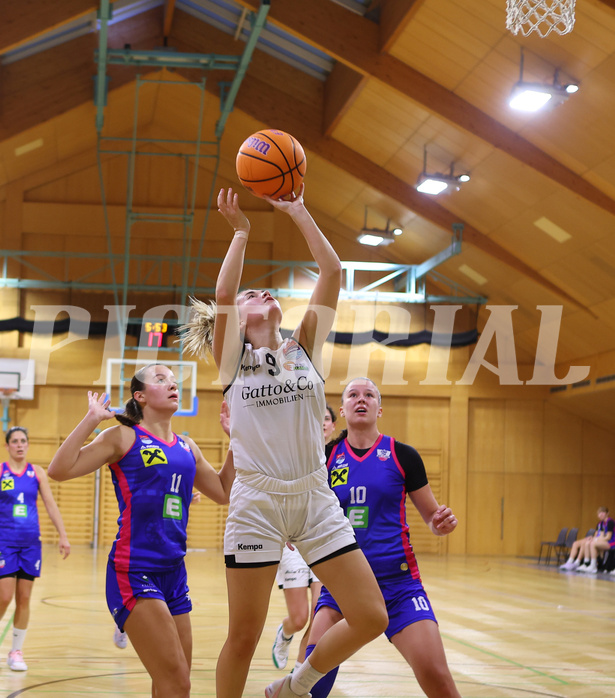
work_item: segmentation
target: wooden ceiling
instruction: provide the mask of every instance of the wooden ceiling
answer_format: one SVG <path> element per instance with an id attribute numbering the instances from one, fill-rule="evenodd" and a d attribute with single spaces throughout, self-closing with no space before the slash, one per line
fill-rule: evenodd
<path id="1" fill-rule="evenodd" d="M 506 30 L 506 0 L 378 0 L 356 4 L 357 13 L 334 0 L 271 0 L 268 23 L 330 57 L 333 69 L 321 79 L 256 48 L 224 132 L 219 176 L 222 183 L 234 183 L 234 156 L 241 141 L 256 128 L 275 127 L 289 131 L 301 141 L 307 152 L 306 200 L 313 212 L 347 238 L 355 258 L 418 264 L 448 245 L 453 223 L 464 223 L 463 252 L 437 268 L 444 276 L 489 299 L 489 304 L 519 306 L 513 315 L 518 358 L 533 363 L 544 304 L 564 307 L 557 357 L 563 376 L 568 365 L 590 365 L 592 381 L 615 371 L 615 0 L 577 0 L 575 28 L 568 36 L 514 36 Z M 0 200 L 4 213 L 3 248 L 19 244 L 19 231 L 10 230 L 10 207 L 36 189 L 39 202 L 52 183 L 72 177 L 74 182 L 96 165 L 93 90 L 97 34 L 90 32 L 23 59 L 0 64 Z M 110 27 L 109 46 L 153 49 L 164 44 L 184 52 L 239 55 L 245 44 L 188 10 L 181 0 L 143 3 L 143 11 Z M 97 9 L 94 0 L 23 0 L 5 3 L 0 31 L 0 56 L 32 43 L 51 28 L 59 29 Z M 519 79 L 520 47 L 524 47 L 524 80 L 552 82 L 556 68 L 562 81 L 579 81 L 580 91 L 555 108 L 531 115 L 511 111 L 506 102 L 513 84 Z M 139 114 L 144 126 L 177 139 L 192 133 L 196 123 L 196 100 L 174 96 L 163 85 L 147 98 Z M 112 66 L 105 128 L 127 134 L 131 130 L 134 69 Z M 469 172 L 472 180 L 457 190 L 435 198 L 420 194 L 413 187 L 422 169 L 425 149 L 430 172 Z M 353 243 L 363 225 L 367 209 L 369 226 L 383 227 L 389 219 L 404 228 L 404 234 L 388 247 L 371 251 Z M 592 404 L 598 414 L 615 413 L 615 395 L 603 389 L 579 388 L 578 405 Z M 217 116 L 220 75 L 209 76 L 206 121 L 213 124 Z M 256 12 L 260 0 L 227 0 L 238 7 Z M 43 145 L 21 156 L 18 149 L 42 139 Z M 553 396 L 574 411 L 575 396 Z M 486 323 L 490 311 L 482 309 L 478 326 Z M 615 429 L 615 418 L 602 417 L 602 423 Z M 195 76 L 178 70 L 175 79 Z M 73 188 L 65 200 L 76 201 Z"/>

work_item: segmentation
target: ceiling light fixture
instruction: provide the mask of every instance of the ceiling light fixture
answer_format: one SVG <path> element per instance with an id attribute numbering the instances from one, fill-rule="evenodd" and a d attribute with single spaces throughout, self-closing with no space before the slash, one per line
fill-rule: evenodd
<path id="1" fill-rule="evenodd" d="M 424 157 L 423 170 L 419 176 L 417 183 L 415 187 L 419 192 L 433 195 L 437 195 L 443 192 L 450 186 L 459 191 L 460 184 L 470 180 L 470 175 L 466 173 L 458 175 L 454 175 L 454 163 L 451 163 L 450 173 L 446 174 L 440 173 L 428 174 L 426 170 L 427 168 L 426 163 L 427 155 L 425 146 L 424 151 Z"/>
<path id="2" fill-rule="evenodd" d="M 387 245 L 392 243 L 396 237 L 403 233 L 402 227 L 397 226 L 391 227 L 390 219 L 387 219 L 386 228 L 371 228 L 367 226 L 367 208 L 366 206 L 364 225 L 357 239 L 361 244 L 369 246 Z"/>
<path id="3" fill-rule="evenodd" d="M 579 85 L 574 82 L 564 84 L 559 82 L 559 72 L 557 68 L 554 74 L 553 83 L 535 83 L 523 81 L 524 54 L 521 46 L 520 73 L 520 80 L 513 86 L 508 106 L 517 110 L 531 112 L 537 111 L 547 105 L 556 106 L 566 101 L 570 95 L 578 91 Z"/>

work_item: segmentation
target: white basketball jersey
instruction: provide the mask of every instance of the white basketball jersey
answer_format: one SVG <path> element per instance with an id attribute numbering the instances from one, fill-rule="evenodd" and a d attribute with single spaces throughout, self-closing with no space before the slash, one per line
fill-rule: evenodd
<path id="1" fill-rule="evenodd" d="M 323 381 L 302 346 L 294 338 L 288 338 L 276 351 L 265 347 L 256 349 L 246 343 L 235 380 L 225 389 L 225 397 L 230 409 L 230 434 L 235 466 L 238 475 L 258 473 L 284 481 L 296 480 L 316 471 L 325 464 L 323 422 L 326 406 Z"/>

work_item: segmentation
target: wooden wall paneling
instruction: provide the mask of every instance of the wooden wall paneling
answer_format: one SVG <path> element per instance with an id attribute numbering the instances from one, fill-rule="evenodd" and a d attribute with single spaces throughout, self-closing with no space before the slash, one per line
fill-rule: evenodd
<path id="1" fill-rule="evenodd" d="M 458 520 L 458 525 L 453 535 L 448 537 L 448 552 L 460 554 L 466 552 L 468 517 L 468 456 L 469 402 L 467 392 L 459 388 L 452 392 L 450 403 L 449 430 L 449 446 L 448 491 L 444 490 L 440 502 L 450 505 Z"/>
<path id="2" fill-rule="evenodd" d="M 224 532 L 228 506 L 217 504 L 202 494 L 199 501 L 191 504 L 188 528 L 188 536 L 187 547 L 194 549 L 201 549 L 222 548 Z M 206 459 L 218 471 L 222 466 L 228 450 L 228 439 L 225 435 L 218 438 L 198 439 L 196 443 Z"/>
<path id="3" fill-rule="evenodd" d="M 545 409 L 544 471 L 551 474 L 574 474 L 582 471 L 583 455 L 582 419 L 547 402 Z"/>
<path id="4" fill-rule="evenodd" d="M 611 483 L 613 471 L 613 465 L 615 454 L 615 434 L 594 425 L 587 421 L 583 421 L 582 428 L 582 470 L 583 474 L 604 475 L 611 488 L 613 506 L 615 510 L 615 483 Z"/>
<path id="5" fill-rule="evenodd" d="M 510 555 L 534 555 L 536 550 L 537 531 L 542 530 L 543 479 L 541 473 L 536 475 L 516 473 L 510 474 L 506 472 L 504 483 L 504 523 L 503 554 Z"/>
<path id="6" fill-rule="evenodd" d="M 607 478 L 603 475 L 584 475 L 582 494 L 583 499 L 582 508 L 582 526 L 585 530 L 596 526 L 598 519 L 596 514 L 598 507 L 603 506 L 608 507 L 611 515 L 615 514 L 615 495 L 613 486 L 611 482 L 612 475 Z"/>
<path id="7" fill-rule="evenodd" d="M 469 472 L 503 472 L 505 459 L 505 427 L 506 405 L 503 400 L 479 400 L 471 399 L 469 404 L 468 467 Z"/>
<path id="8" fill-rule="evenodd" d="M 467 538 L 467 554 L 483 555 L 504 554 L 502 507 L 503 505 L 505 476 L 502 472 L 474 472 L 470 471 L 468 475 Z"/>
<path id="9" fill-rule="evenodd" d="M 555 540 L 559 531 L 564 527 L 570 528 L 579 526 L 579 539 L 583 535 L 589 526 L 583 527 L 582 507 L 583 503 L 583 478 L 581 474 L 568 475 L 560 474 L 545 474 L 543 476 L 542 507 L 543 515 L 541 528 L 537 531 L 535 537 L 537 547 L 542 540 Z M 539 548 L 535 547 L 535 554 L 539 554 Z"/>
<path id="10" fill-rule="evenodd" d="M 514 473 L 525 473 L 540 474 L 543 470 L 543 401 L 518 401 L 508 400 L 506 404 L 505 455 L 504 469 L 507 474 Z"/>
<path id="11" fill-rule="evenodd" d="M 51 489 L 55 500 L 60 510 L 69 541 L 73 545 L 90 545 L 93 540 L 93 519 L 95 491 L 94 486 L 94 473 L 83 477 L 63 482 L 57 482 L 50 479 Z M 46 509 L 43 502 L 39 499 L 39 516 L 41 524 L 41 535 L 44 543 L 58 542 L 58 535 L 56 529 L 46 513 Z"/>
<path id="12" fill-rule="evenodd" d="M 426 449 L 439 449 L 443 454 L 445 463 L 448 455 L 449 405 L 449 399 L 421 398 L 406 399 L 407 407 L 407 416 L 408 422 L 407 429 L 409 442 L 417 448 L 421 453 Z M 400 402 L 405 400 L 400 397 Z"/>
<path id="13" fill-rule="evenodd" d="M 441 554 L 446 551 L 448 537 L 439 537 L 434 535 L 425 523 L 408 497 L 406 503 L 407 520 L 409 526 L 412 546 L 419 557 L 423 553 Z M 421 453 L 426 469 L 429 483 L 436 500 L 441 501 L 442 495 L 442 453 L 435 449 L 423 449 Z"/>

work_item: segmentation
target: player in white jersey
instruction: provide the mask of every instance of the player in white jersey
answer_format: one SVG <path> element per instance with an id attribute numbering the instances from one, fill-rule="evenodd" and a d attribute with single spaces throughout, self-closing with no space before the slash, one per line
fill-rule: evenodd
<path id="1" fill-rule="evenodd" d="M 291 542 L 344 609 L 344 620 L 324 634 L 309 659 L 291 674 L 270 684 L 265 691 L 267 698 L 292 698 L 297 695 L 306 696 L 317 680 L 383 631 L 388 622 L 383 600 L 372 572 L 335 497 L 327 486 L 322 419 L 325 409 L 324 382 L 319 373 L 323 344 L 333 323 L 342 278 L 339 258 L 304 206 L 302 185 L 299 194 L 277 200 L 267 199 L 272 206 L 290 215 L 305 239 L 319 268 L 319 275 L 303 320 L 290 338 L 283 340 L 280 331 L 282 312 L 280 306 L 267 290 L 239 290 L 250 224 L 232 190 L 221 190 L 217 198 L 218 209 L 235 231 L 217 280 L 215 307 L 195 301 L 195 318 L 186 326 L 186 347 L 200 354 L 211 347 L 230 408 L 230 436 L 236 471 L 225 534 L 225 551 L 229 605 L 229 634 L 217 662 L 217 698 L 241 698 L 251 661 L 266 619 L 272 585 L 285 541 Z"/>

